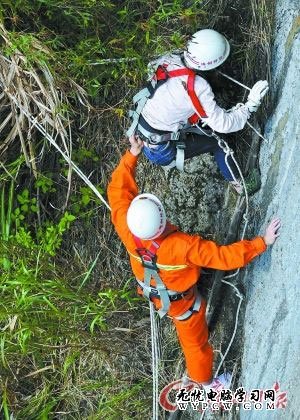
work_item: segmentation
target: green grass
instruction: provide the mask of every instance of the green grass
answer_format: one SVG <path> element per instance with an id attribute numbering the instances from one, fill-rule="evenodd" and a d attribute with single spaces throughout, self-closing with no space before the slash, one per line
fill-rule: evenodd
<path id="1" fill-rule="evenodd" d="M 186 33 L 192 33 L 205 19 L 205 13 L 201 7 L 202 1 L 187 2 L 183 0 L 168 2 L 154 0 L 147 2 L 141 0 L 133 1 L 112 1 L 72 0 L 68 2 L 49 0 L 21 1 L 8 1 L 0 6 L 0 16 L 11 31 L 11 46 L 5 51 L 9 54 L 18 49 L 28 58 L 28 64 L 45 63 L 63 76 L 67 68 L 68 74 L 95 96 L 101 92 L 108 100 L 112 87 L 121 79 L 126 79 L 126 83 L 134 85 L 144 77 L 146 70 L 145 58 L 149 59 L 154 56 L 184 45 Z M 99 67 L 90 64 L 104 60 L 117 60 L 117 64 Z M 33 48 L 40 41 L 45 48 Z M 135 59 L 133 65 L 127 60 Z M 119 58 L 126 60 L 118 62 Z M 70 37 L 70 28 L 73 29 Z"/>
<path id="2" fill-rule="evenodd" d="M 107 355 L 105 334 L 109 329 L 109 319 L 115 310 L 127 310 L 134 309 L 135 299 L 128 283 L 119 288 L 105 287 L 98 291 L 87 288 L 98 260 L 100 252 L 85 272 L 78 272 L 78 267 L 72 263 L 66 270 L 59 261 L 63 237 L 70 230 L 75 220 L 74 216 L 66 212 L 56 221 L 47 220 L 34 228 L 32 222 L 36 215 L 36 201 L 28 189 L 16 193 L 18 179 L 15 173 L 15 178 L 3 177 L 1 196 L 0 261 L 0 380 L 2 398 L 1 409 L 5 418 L 9 419 L 11 414 L 21 419 L 43 419 L 54 418 L 54 413 L 63 410 L 70 410 L 77 419 L 79 410 L 97 415 L 119 399 L 126 398 L 129 392 L 126 385 L 116 386 L 113 397 L 109 386 L 99 385 L 108 379 L 113 382 L 115 373 L 109 373 L 108 366 L 114 362 Z M 85 405 L 86 400 L 95 400 L 93 404 L 89 401 L 88 408 L 79 409 L 81 404 Z M 101 387 L 101 403 L 98 408 L 99 392 Z M 95 362 L 90 366 L 91 352 Z M 88 366 L 86 374 L 82 372 L 86 363 Z M 133 385 L 136 392 L 140 389 L 138 385 Z M 131 401 L 130 406 L 140 403 Z"/>
<path id="3" fill-rule="evenodd" d="M 127 257 L 113 233 L 110 221 L 99 200 L 77 180 L 71 179 L 67 207 L 63 208 L 66 191 L 61 179 L 68 176 L 69 167 L 46 147 L 37 133 L 28 132 L 33 152 L 27 159 L 35 157 L 37 169 L 34 175 L 25 166 L 17 139 L 1 157 L 0 181 L 0 358 L 1 416 L 6 419 L 109 419 L 150 418 L 151 396 L 149 337 L 147 328 L 138 328 L 138 320 L 149 314 L 138 309 L 134 289 L 128 279 L 131 275 Z M 255 66 L 262 51 L 268 51 L 271 15 L 265 1 L 260 5 L 258 1 L 248 2 L 247 6 L 254 18 L 249 28 L 228 24 L 227 16 L 235 13 L 229 2 L 207 2 L 211 10 L 202 7 L 202 1 L 118 0 L 8 0 L 0 4 L 0 19 L 7 31 L 8 41 L 2 51 L 9 59 L 18 50 L 26 56 L 25 70 L 35 69 L 42 79 L 41 70 L 46 63 L 60 90 L 70 99 L 67 104 L 62 102 L 54 111 L 71 120 L 74 160 L 94 181 L 102 195 L 112 169 L 118 159 L 124 145 L 118 140 L 127 122 L 125 118 L 133 94 L 145 83 L 147 62 L 154 56 L 182 47 L 190 33 L 212 24 L 233 39 L 232 61 L 244 83 L 253 82 L 254 75 L 264 78 L 262 66 Z M 71 77 L 88 91 L 93 108 L 89 112 L 75 100 L 75 89 L 66 82 Z M 249 22 L 248 16 L 243 16 L 245 23 Z M 128 332 L 118 332 L 119 326 Z"/>

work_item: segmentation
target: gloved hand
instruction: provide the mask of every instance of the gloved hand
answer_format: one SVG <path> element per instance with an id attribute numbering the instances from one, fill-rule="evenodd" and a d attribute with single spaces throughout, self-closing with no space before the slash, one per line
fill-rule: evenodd
<path id="1" fill-rule="evenodd" d="M 246 105 L 250 112 L 256 112 L 258 108 L 261 103 L 261 99 L 264 97 L 267 92 L 269 88 L 268 83 L 266 80 L 261 80 L 257 82 L 256 82 L 250 91 L 249 95 L 248 96 L 248 100 L 245 105 Z"/>

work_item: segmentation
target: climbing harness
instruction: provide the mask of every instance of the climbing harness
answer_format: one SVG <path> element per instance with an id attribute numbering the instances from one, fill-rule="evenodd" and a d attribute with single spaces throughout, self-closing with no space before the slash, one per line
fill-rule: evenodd
<path id="1" fill-rule="evenodd" d="M 187 76 L 186 87 L 187 92 L 196 111 L 188 119 L 191 124 L 195 124 L 201 118 L 208 118 L 194 90 L 194 87 L 196 72 L 191 69 L 185 67 L 174 70 L 167 70 L 168 64 L 163 64 L 158 66 L 154 74 L 146 87 L 137 93 L 133 98 L 135 109 L 130 111 L 129 115 L 132 119 L 132 123 L 130 127 L 127 131 L 127 137 L 131 136 L 138 128 L 140 115 L 148 99 L 149 99 L 155 94 L 156 90 L 170 78 L 183 76 Z"/>
<path id="2" fill-rule="evenodd" d="M 174 141 L 176 146 L 176 166 L 178 170 L 183 171 L 184 163 L 184 155 L 185 143 L 181 139 L 185 125 L 186 124 L 178 124 L 178 128 L 177 131 L 171 132 L 167 132 L 153 129 L 145 120 L 141 114 L 136 132 L 138 135 L 144 142 L 149 149 L 150 149 L 159 145 L 160 146 L 165 144 L 167 146 L 170 141 Z M 190 124 L 187 125 L 190 126 Z"/>
<path id="3" fill-rule="evenodd" d="M 185 312 L 182 315 L 173 317 L 178 320 L 183 320 L 187 319 L 192 315 L 193 311 L 199 311 L 201 304 L 201 298 L 195 287 L 193 287 L 183 292 L 179 292 L 168 289 L 163 282 L 159 274 L 159 269 L 156 263 L 157 258 L 156 253 L 160 246 L 162 241 L 166 236 L 160 240 L 153 241 L 148 249 L 143 246 L 141 240 L 135 236 L 133 237 L 137 247 L 136 251 L 144 268 L 144 277 L 143 281 L 136 279 L 139 287 L 142 292 L 143 296 L 149 300 L 158 299 L 161 301 L 161 307 L 158 311 L 160 318 L 163 318 L 167 313 L 170 307 L 170 303 L 176 301 L 183 299 L 192 293 L 196 293 L 196 298 L 192 306 Z M 151 281 L 155 281 L 156 285 L 155 286 L 151 285 Z M 167 235 L 175 231 L 171 230 Z"/>
<path id="4" fill-rule="evenodd" d="M 158 66 L 152 78 L 145 88 L 140 91 L 134 96 L 133 101 L 136 110 L 130 110 L 129 115 L 132 120 L 132 123 L 126 134 L 129 138 L 135 131 L 139 135 L 141 139 L 147 143 L 147 146 L 165 144 L 171 141 L 175 141 L 177 150 L 176 159 L 176 165 L 179 170 L 183 171 L 184 159 L 184 154 L 185 144 L 180 139 L 181 130 L 186 124 L 181 124 L 176 132 L 161 132 L 150 127 L 141 115 L 141 113 L 148 99 L 150 99 L 155 93 L 158 88 L 170 78 L 186 76 L 186 90 L 196 112 L 191 115 L 188 119 L 189 124 L 194 124 L 198 123 L 200 119 L 207 118 L 207 116 L 195 92 L 194 87 L 196 73 L 194 70 L 184 67 L 173 70 L 168 70 L 168 64 L 167 63 Z"/>
<path id="5" fill-rule="evenodd" d="M 158 327 L 155 315 L 154 304 L 151 299 L 159 299 L 161 302 L 161 307 L 157 312 L 160 318 L 165 317 L 170 307 L 170 303 L 184 298 L 192 293 L 196 295 L 193 305 L 185 312 L 182 315 L 174 317 L 177 320 L 186 320 L 192 315 L 194 311 L 199 312 L 201 305 L 201 297 L 195 286 L 183 292 L 174 291 L 166 288 L 159 275 L 159 270 L 180 270 L 186 268 L 186 265 L 178 265 L 174 266 L 158 264 L 156 254 L 163 240 L 169 235 L 177 230 L 172 226 L 167 224 L 166 232 L 163 237 L 152 241 L 148 250 L 144 247 L 139 237 L 133 236 L 137 247 L 136 251 L 138 256 L 129 253 L 134 258 L 139 259 L 144 268 L 144 277 L 143 281 L 136 279 L 143 296 L 149 300 L 151 327 L 152 370 L 153 388 L 153 405 L 152 420 L 158 420 L 158 378 L 160 351 L 158 339 Z M 152 286 L 151 281 L 155 281 L 156 285 Z"/>

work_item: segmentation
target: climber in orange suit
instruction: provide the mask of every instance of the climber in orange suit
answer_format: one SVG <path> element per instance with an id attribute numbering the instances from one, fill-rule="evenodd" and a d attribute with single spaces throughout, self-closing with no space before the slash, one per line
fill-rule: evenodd
<path id="1" fill-rule="evenodd" d="M 241 240 L 230 245 L 220 246 L 212 241 L 206 240 L 201 237 L 180 232 L 175 226 L 170 225 L 167 221 L 163 205 L 157 197 L 151 194 L 144 194 L 138 195 L 138 188 L 135 179 L 135 171 L 139 155 L 143 147 L 143 141 L 131 135 L 130 139 L 131 147 L 123 156 L 118 166 L 114 171 L 108 187 L 108 197 L 112 212 L 111 218 L 117 232 L 128 252 L 132 269 L 137 280 L 139 293 L 145 296 L 152 301 L 161 316 L 167 315 L 173 319 L 185 358 L 189 377 L 193 380 L 203 384 L 212 384 L 213 351 L 208 341 L 208 330 L 205 317 L 205 302 L 199 297 L 196 285 L 199 279 L 201 267 L 223 270 L 233 270 L 244 266 L 257 256 L 263 253 L 269 245 L 273 244 L 279 234 L 280 220 L 274 218 L 267 228 L 263 237 L 259 236 L 251 240 Z"/>

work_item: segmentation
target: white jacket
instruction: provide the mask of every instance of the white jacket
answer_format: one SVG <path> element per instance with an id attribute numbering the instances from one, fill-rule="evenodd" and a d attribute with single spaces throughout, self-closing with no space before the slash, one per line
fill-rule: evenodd
<path id="1" fill-rule="evenodd" d="M 181 125 L 187 123 L 188 118 L 196 112 L 191 100 L 185 88 L 187 79 L 187 76 L 180 76 L 169 79 L 159 87 L 152 98 L 147 100 L 142 112 L 143 116 L 150 126 L 157 129 L 167 131 L 177 131 Z M 250 115 L 248 108 L 244 105 L 231 111 L 227 111 L 217 105 L 211 88 L 205 79 L 197 75 L 195 79 L 194 89 L 207 116 L 207 118 L 201 120 L 206 123 L 214 130 L 220 133 L 228 133 L 237 131 L 242 129 Z M 153 63 L 156 65 L 164 63 L 169 63 L 168 70 L 178 69 L 184 66 L 179 55 L 171 54 L 160 58 Z"/>

